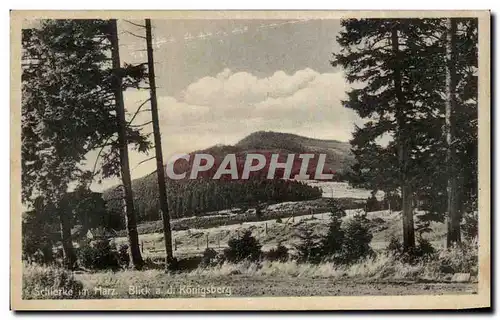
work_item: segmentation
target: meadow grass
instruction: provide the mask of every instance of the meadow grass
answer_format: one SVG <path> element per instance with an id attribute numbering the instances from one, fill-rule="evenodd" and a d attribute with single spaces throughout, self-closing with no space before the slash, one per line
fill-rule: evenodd
<path id="1" fill-rule="evenodd" d="M 137 298 L 138 296 L 130 292 L 130 287 L 149 288 L 162 288 L 162 293 L 149 292 L 142 294 L 140 298 L 165 298 L 166 287 L 188 285 L 199 286 L 229 284 L 241 281 L 281 281 L 293 285 L 294 279 L 305 281 L 317 279 L 323 279 L 337 283 L 388 283 L 449 282 L 453 273 L 469 273 L 473 276 L 469 282 L 476 282 L 477 270 L 477 242 L 460 247 L 456 246 L 448 249 L 440 249 L 432 259 L 423 260 L 415 264 L 404 263 L 388 252 L 380 252 L 375 256 L 350 265 L 336 265 L 330 262 L 323 262 L 318 264 L 302 263 L 292 260 L 282 262 L 265 260 L 257 262 L 244 261 L 239 263 L 227 263 L 206 267 L 199 267 L 190 271 L 167 272 L 152 265 L 141 271 L 129 269 L 115 272 L 110 271 L 74 273 L 54 267 L 27 265 L 23 266 L 23 299 L 69 299 L 112 298 Z M 55 291 L 62 289 L 73 290 L 71 295 L 43 295 L 39 293 L 43 288 Z M 108 289 L 114 290 L 112 294 L 106 293 Z"/>

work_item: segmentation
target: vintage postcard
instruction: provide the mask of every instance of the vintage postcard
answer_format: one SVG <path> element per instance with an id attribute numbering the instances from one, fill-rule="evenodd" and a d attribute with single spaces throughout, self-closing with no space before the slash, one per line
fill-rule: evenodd
<path id="1" fill-rule="evenodd" d="M 490 307 L 490 11 L 11 11 L 11 231 L 11 309 L 18 310 L 214 310 L 456 309 Z"/>

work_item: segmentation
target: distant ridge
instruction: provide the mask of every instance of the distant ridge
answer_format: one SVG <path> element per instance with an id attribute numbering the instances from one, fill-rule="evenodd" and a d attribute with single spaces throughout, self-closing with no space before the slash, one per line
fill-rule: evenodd
<path id="1" fill-rule="evenodd" d="M 347 171 L 353 162 L 354 158 L 351 152 L 349 143 L 336 140 L 325 140 L 306 137 L 294 134 L 269 131 L 258 131 L 249 135 L 242 139 L 234 145 L 216 145 L 206 149 L 196 151 L 192 153 L 209 153 L 215 156 L 223 156 L 229 153 L 242 153 L 263 152 L 261 151 L 280 153 L 280 154 L 303 153 L 326 154 L 326 158 L 325 167 L 334 172 L 341 173 Z"/>

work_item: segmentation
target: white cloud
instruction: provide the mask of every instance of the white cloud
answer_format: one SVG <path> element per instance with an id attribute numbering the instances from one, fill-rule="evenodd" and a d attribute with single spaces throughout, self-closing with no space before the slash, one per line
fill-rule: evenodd
<path id="1" fill-rule="evenodd" d="M 275 72 L 271 77 L 259 78 L 248 72 L 241 72 L 233 73 L 227 68 L 214 77 L 206 77 L 202 78 L 188 86 L 182 95 L 184 101 L 191 104 L 195 104 L 211 106 L 216 106 L 219 108 L 232 108 L 239 106 L 251 105 L 262 101 L 269 97 L 275 98 L 288 96 L 307 86 L 312 81 L 320 75 L 320 74 L 308 68 L 299 71 L 292 75 L 288 75 L 282 71 Z"/>

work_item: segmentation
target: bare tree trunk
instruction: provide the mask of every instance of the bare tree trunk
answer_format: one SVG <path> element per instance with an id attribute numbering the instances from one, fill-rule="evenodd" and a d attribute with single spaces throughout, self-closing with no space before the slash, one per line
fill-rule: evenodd
<path id="1" fill-rule="evenodd" d="M 132 262 L 136 269 L 141 269 L 144 263 L 140 251 L 135 210 L 130 172 L 128 152 L 128 143 L 126 131 L 126 122 L 122 88 L 122 78 L 116 73 L 121 67 L 120 62 L 118 36 L 117 33 L 117 24 L 115 18 L 111 22 L 112 63 L 115 73 L 113 86 L 114 88 L 116 110 L 118 125 L 118 136 L 120 155 L 121 175 L 123 186 L 125 204 L 124 209 Z"/>
<path id="2" fill-rule="evenodd" d="M 163 156 L 162 154 L 161 135 L 159 125 L 159 121 L 157 101 L 153 52 L 152 43 L 151 20 L 146 18 L 146 38 L 147 46 L 148 68 L 151 104 L 152 122 L 155 145 L 155 151 L 157 170 L 157 177 L 159 193 L 160 209 L 161 207 L 166 256 L 166 264 L 168 268 L 174 261 L 172 246 L 172 240 L 170 218 L 166 187 Z"/>
<path id="3" fill-rule="evenodd" d="M 448 171 L 447 192 L 448 196 L 447 203 L 447 245 L 448 247 L 455 243 L 461 243 L 460 226 L 460 217 L 458 191 L 455 150 L 454 141 L 454 117 L 453 115 L 456 108 L 456 71 L 455 67 L 456 59 L 456 19 L 448 18 L 446 22 L 447 26 L 446 57 L 447 64 L 446 73 L 445 129 L 447 150 L 447 165 Z"/>
<path id="4" fill-rule="evenodd" d="M 411 202 L 412 192 L 409 184 L 407 175 L 408 157 L 408 147 L 407 136 L 408 134 L 405 129 L 405 121 L 406 119 L 404 107 L 404 97 L 402 93 L 401 82 L 401 72 L 399 63 L 399 39 L 397 26 L 395 26 L 392 31 L 391 37 L 392 49 L 395 58 L 394 67 L 394 88 L 397 102 L 396 111 L 396 118 L 398 126 L 398 148 L 399 166 L 401 186 L 402 196 L 402 210 L 403 232 L 403 247 L 406 252 L 415 246 L 414 224 L 413 219 L 413 212 Z"/>
<path id="5" fill-rule="evenodd" d="M 64 264 L 65 268 L 72 269 L 74 268 L 76 262 L 76 258 L 72 241 L 71 232 L 71 227 L 70 218 L 68 215 L 67 208 L 62 206 L 57 208 L 60 220 L 61 236 L 63 250 L 64 260 Z"/>

